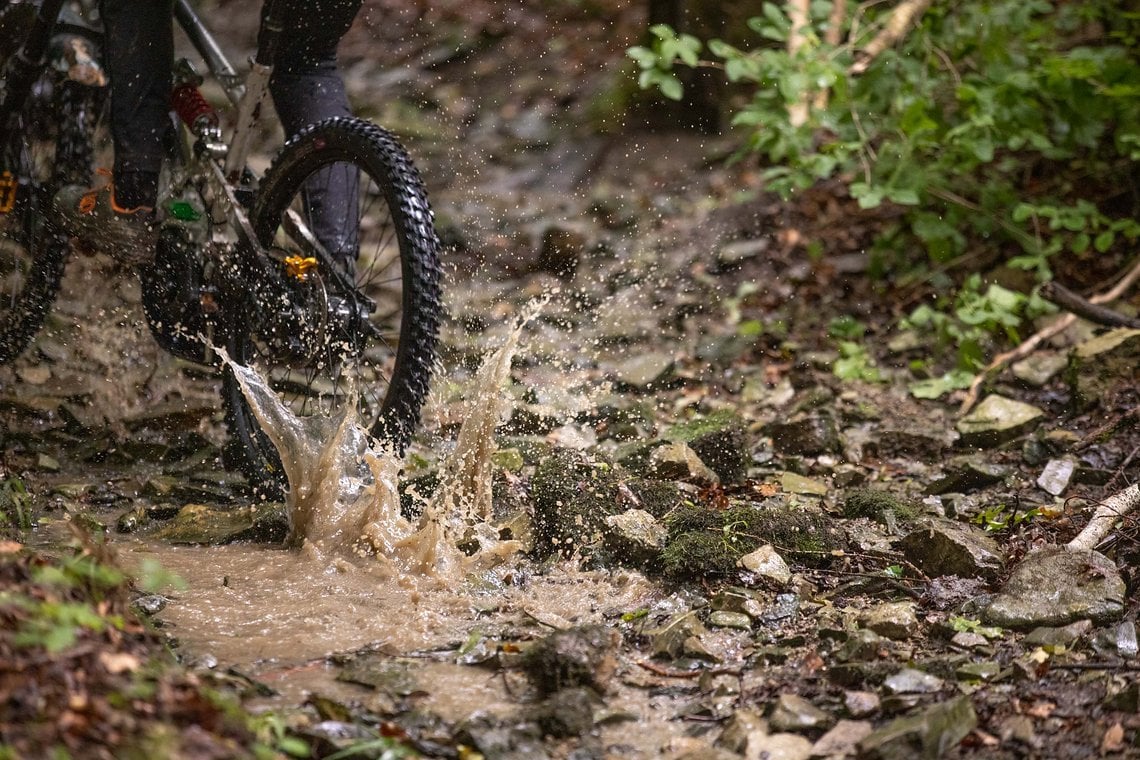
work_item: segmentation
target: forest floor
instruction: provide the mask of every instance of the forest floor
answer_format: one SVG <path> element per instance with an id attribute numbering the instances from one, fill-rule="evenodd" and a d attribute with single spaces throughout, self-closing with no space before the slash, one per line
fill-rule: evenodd
<path id="1" fill-rule="evenodd" d="M 482 589 L 456 591 L 434 611 L 426 591 L 361 602 L 368 592 L 279 550 L 281 527 L 220 464 L 221 415 L 216 376 L 162 354 L 149 337 L 130 274 L 103 256 L 75 256 L 49 325 L 15 364 L 0 371 L 0 507 L 14 524 L 0 544 L 0 757 L 251 757 L 255 756 L 523 758 L 1140 757 L 1135 519 L 1123 519 L 1096 552 L 1053 551 L 1078 535 L 1099 503 L 1134 484 L 1140 471 L 1136 376 L 1140 331 L 1109 331 L 1081 321 L 985 385 L 985 402 L 963 419 L 960 394 L 917 400 L 907 387 L 952 366 L 954 348 L 899 322 L 957 270 L 881 274 L 874 242 L 896 219 L 891 209 L 860 210 L 836 181 L 784 201 L 764 191 L 755 160 L 730 161 L 740 137 L 644 130 L 619 116 L 631 72 L 623 50 L 637 42 L 645 19 L 626 3 L 369 1 L 343 47 L 346 77 L 355 110 L 400 134 L 424 175 L 445 249 L 443 365 L 402 481 L 427 492 L 456 434 L 475 372 L 536 299 L 549 299 L 527 326 L 512 366 L 509 411 L 496 431 L 495 510 L 502 533 L 528 550 Z M 224 1 L 205 15 L 228 18 L 222 42 L 239 51 L 250 46 L 257 18 L 242 4 Z M 1061 264 L 1057 278 L 1086 293 L 1128 261 Z M 219 517 L 202 549 L 173 528 L 187 508 Z M 984 250 L 972 262 L 985 281 L 1018 282 Z"/>

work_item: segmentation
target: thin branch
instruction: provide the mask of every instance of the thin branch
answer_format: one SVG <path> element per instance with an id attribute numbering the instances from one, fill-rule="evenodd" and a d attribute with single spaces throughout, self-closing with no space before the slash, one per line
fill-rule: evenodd
<path id="1" fill-rule="evenodd" d="M 1096 547 L 1108 536 L 1117 520 L 1140 507 L 1140 484 L 1134 484 L 1102 501 L 1087 525 L 1078 535 L 1067 544 L 1066 548 L 1072 551 L 1089 551 Z"/>
<path id="2" fill-rule="evenodd" d="M 893 11 L 885 26 L 860 53 L 859 58 L 849 69 L 851 74 L 858 75 L 866 71 L 875 58 L 902 39 L 912 25 L 931 3 L 931 0 L 903 0 Z"/>
<path id="3" fill-rule="evenodd" d="M 823 38 L 826 45 L 833 49 L 833 53 L 837 49 L 841 41 L 842 27 L 846 17 L 846 9 L 847 5 L 845 0 L 833 0 L 832 6 Z M 818 111 L 826 109 L 829 99 L 830 89 L 825 87 L 817 93 L 814 100 L 813 107 Z"/>
<path id="4" fill-rule="evenodd" d="M 1140 319 L 1132 318 L 1106 307 L 1091 302 L 1054 281 L 1043 284 L 1040 290 L 1041 296 L 1067 311 L 1092 323 L 1112 327 L 1123 327 L 1140 328 Z"/>
<path id="5" fill-rule="evenodd" d="M 791 27 L 787 42 L 787 52 L 792 58 L 802 48 L 806 41 L 805 31 L 808 27 L 810 20 L 810 0 L 790 0 L 788 7 L 788 15 L 791 22 Z M 807 123 L 810 111 L 810 93 L 805 91 L 797 96 L 797 101 L 788 105 L 789 121 L 792 127 L 798 127 Z"/>

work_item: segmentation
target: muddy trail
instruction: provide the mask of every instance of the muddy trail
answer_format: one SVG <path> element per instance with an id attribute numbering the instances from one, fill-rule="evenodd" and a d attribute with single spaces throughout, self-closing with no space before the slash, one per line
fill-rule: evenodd
<path id="1" fill-rule="evenodd" d="M 986 399 L 966 417 L 957 413 L 961 395 L 921 401 L 907 391 L 917 363 L 945 364 L 947 350 L 898 323 L 927 294 L 921 285 L 875 279 L 869 249 L 891 212 L 864 212 L 837 186 L 820 186 L 787 203 L 765 192 L 755 163 L 731 160 L 735 138 L 645 132 L 617 118 L 612 105 L 631 73 L 622 55 L 645 25 L 640 10 L 615 3 L 409 3 L 369 1 L 344 45 L 344 70 L 355 110 L 400 134 L 424 174 L 446 251 L 444 352 L 419 435 L 402 460 L 377 449 L 342 466 L 371 468 L 370 488 L 337 505 L 260 502 L 223 462 L 224 426 L 216 372 L 166 356 L 149 337 L 133 276 L 103 255 L 74 255 L 48 325 L 16 363 L 0 368 L 0 505 L 35 525 L 0 545 L 0 567 L 11 586 L 44 595 L 28 550 L 63 558 L 73 543 L 141 578 L 177 576 L 177 583 L 107 598 L 100 610 L 132 621 L 55 659 L 27 659 L 0 637 L 10 669 L 0 678 L 2 757 L 32 756 L 46 746 L 66 746 L 73 757 L 234 757 L 263 756 L 561 758 L 1140 757 L 1135 518 L 1121 519 L 1094 549 L 1064 550 L 1105 498 L 1134 486 L 1140 467 L 1135 411 L 1140 330 L 1105 330 L 1081 321 L 986 386 Z M 115 698 L 147 655 L 170 646 L 177 669 L 156 677 L 151 697 Z M 876 377 L 840 380 L 835 364 L 852 358 L 833 328 L 854 319 L 866 325 L 861 359 Z M 229 50 L 249 49 L 257 19 L 246 6 L 222 1 Z M 262 720 L 243 729 L 206 692 L 228 694 Z M 319 440 L 293 441 L 312 465 L 335 434 L 336 420 Z M 25 631 L 24 613 L 0 605 L 8 633 Z M 267 133 L 262 166 L 281 138 Z"/>

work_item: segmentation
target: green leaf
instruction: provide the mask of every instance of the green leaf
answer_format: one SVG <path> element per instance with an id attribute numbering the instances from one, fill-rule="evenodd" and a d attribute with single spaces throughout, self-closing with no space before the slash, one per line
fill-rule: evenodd
<path id="1" fill-rule="evenodd" d="M 1110 249 L 1115 239 L 1115 233 L 1111 230 L 1107 230 L 1097 235 L 1093 243 L 1094 248 L 1097 252 L 1104 253 Z"/>
<path id="2" fill-rule="evenodd" d="M 683 94 L 683 87 L 680 81 L 675 75 L 663 73 L 656 81 L 661 93 L 666 97 L 675 101 L 681 101 Z"/>
<path id="3" fill-rule="evenodd" d="M 920 202 L 919 194 L 914 190 L 909 188 L 890 188 L 887 192 L 887 198 L 893 202 L 900 205 L 918 205 Z"/>

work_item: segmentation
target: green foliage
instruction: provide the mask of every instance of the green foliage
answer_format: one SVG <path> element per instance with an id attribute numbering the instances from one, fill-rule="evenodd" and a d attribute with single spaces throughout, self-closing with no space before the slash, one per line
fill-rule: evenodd
<path id="1" fill-rule="evenodd" d="M 639 76 L 639 86 L 645 89 L 656 87 L 664 96 L 673 100 L 680 100 L 683 94 L 683 87 L 681 82 L 673 72 L 674 65 L 679 61 L 689 66 L 697 66 L 702 45 L 698 38 L 685 34 L 678 35 L 668 26 L 659 24 L 651 27 L 649 31 L 653 37 L 650 47 L 637 46 L 629 49 L 628 55 L 637 62 L 641 70 Z"/>
<path id="2" fill-rule="evenodd" d="M 1140 13 L 1123 11 L 1113 0 L 1078 0 L 1066 4 L 1035 0 L 977 0 L 933 5 L 895 46 L 864 62 L 860 52 L 886 21 L 894 6 L 849 3 L 838 45 L 825 41 L 833 1 L 816 1 L 793 54 L 787 46 L 793 28 L 784 5 L 767 1 L 748 23 L 756 43 L 737 47 L 718 39 L 700 43 L 655 26 L 654 44 L 629 51 L 641 68 L 641 84 L 678 99 L 682 93 L 673 69 L 704 50 L 729 81 L 738 83 L 747 100 L 736 104 L 732 121 L 744 134 L 743 152 L 759 155 L 767 165 L 764 175 L 769 188 L 786 195 L 833 176 L 846 181 L 852 197 L 865 209 L 890 202 L 905 209 L 901 228 L 885 230 L 882 248 L 896 252 L 920 250 L 930 264 L 944 267 L 977 245 L 1000 250 L 1010 265 L 1034 272 L 1038 283 L 1052 278 L 1051 260 L 1058 255 L 1089 257 L 1127 250 L 1140 236 L 1130 199 L 1116 189 L 1131 185 L 1134 162 L 1140 158 Z M 959 299 L 918 309 L 909 321 L 924 325 L 958 351 L 952 372 L 922 380 L 915 391 L 933 397 L 962 384 L 964 374 L 975 369 L 993 339 L 1012 340 L 1037 307 L 1018 294 L 968 283 Z M 1104 202 L 1088 200 L 1089 185 L 1103 189 Z M 944 277 L 934 283 L 944 289 L 954 284 Z M 790 114 L 807 112 L 802 124 Z M 924 264 L 904 257 L 911 268 Z"/>
<path id="3" fill-rule="evenodd" d="M 0 479 L 0 535 L 8 535 L 15 536 L 20 533 L 31 529 L 32 523 L 30 505 L 30 497 L 22 480 L 9 477 Z"/>
<path id="4" fill-rule="evenodd" d="M 973 374 L 983 366 L 986 350 L 996 333 L 1012 341 L 1020 340 L 1019 329 L 1023 321 L 1054 312 L 1056 308 L 1033 292 L 1027 296 L 990 282 L 983 292 L 981 275 L 973 274 L 968 277 L 956 295 L 945 303 L 919 305 L 903 322 L 903 326 L 933 337 L 937 348 L 953 347 L 956 352 L 955 368 L 940 376 L 921 379 L 910 386 L 911 393 L 920 398 L 936 398 L 951 390 L 968 387 Z M 926 367 L 914 366 L 921 371 Z"/>
<path id="5" fill-rule="evenodd" d="M 866 382 L 882 382 L 884 378 L 863 344 L 859 342 L 866 332 L 865 326 L 849 314 L 832 319 L 828 328 L 828 335 L 836 340 L 840 355 L 833 365 L 833 374 L 844 380 L 860 380 Z"/>
<path id="6" fill-rule="evenodd" d="M 1044 514 L 1041 508 L 1034 508 L 1027 510 L 1019 510 L 1015 508 L 1009 508 L 1004 504 L 1000 503 L 988 507 L 975 517 L 973 521 L 988 532 L 998 532 L 1032 520 Z"/>
<path id="7" fill-rule="evenodd" d="M 1004 636 L 1004 631 L 1001 627 L 983 625 L 980 620 L 967 618 L 962 616 L 954 615 L 948 621 L 955 632 L 964 632 L 975 633 L 989 639 L 995 639 Z"/>

